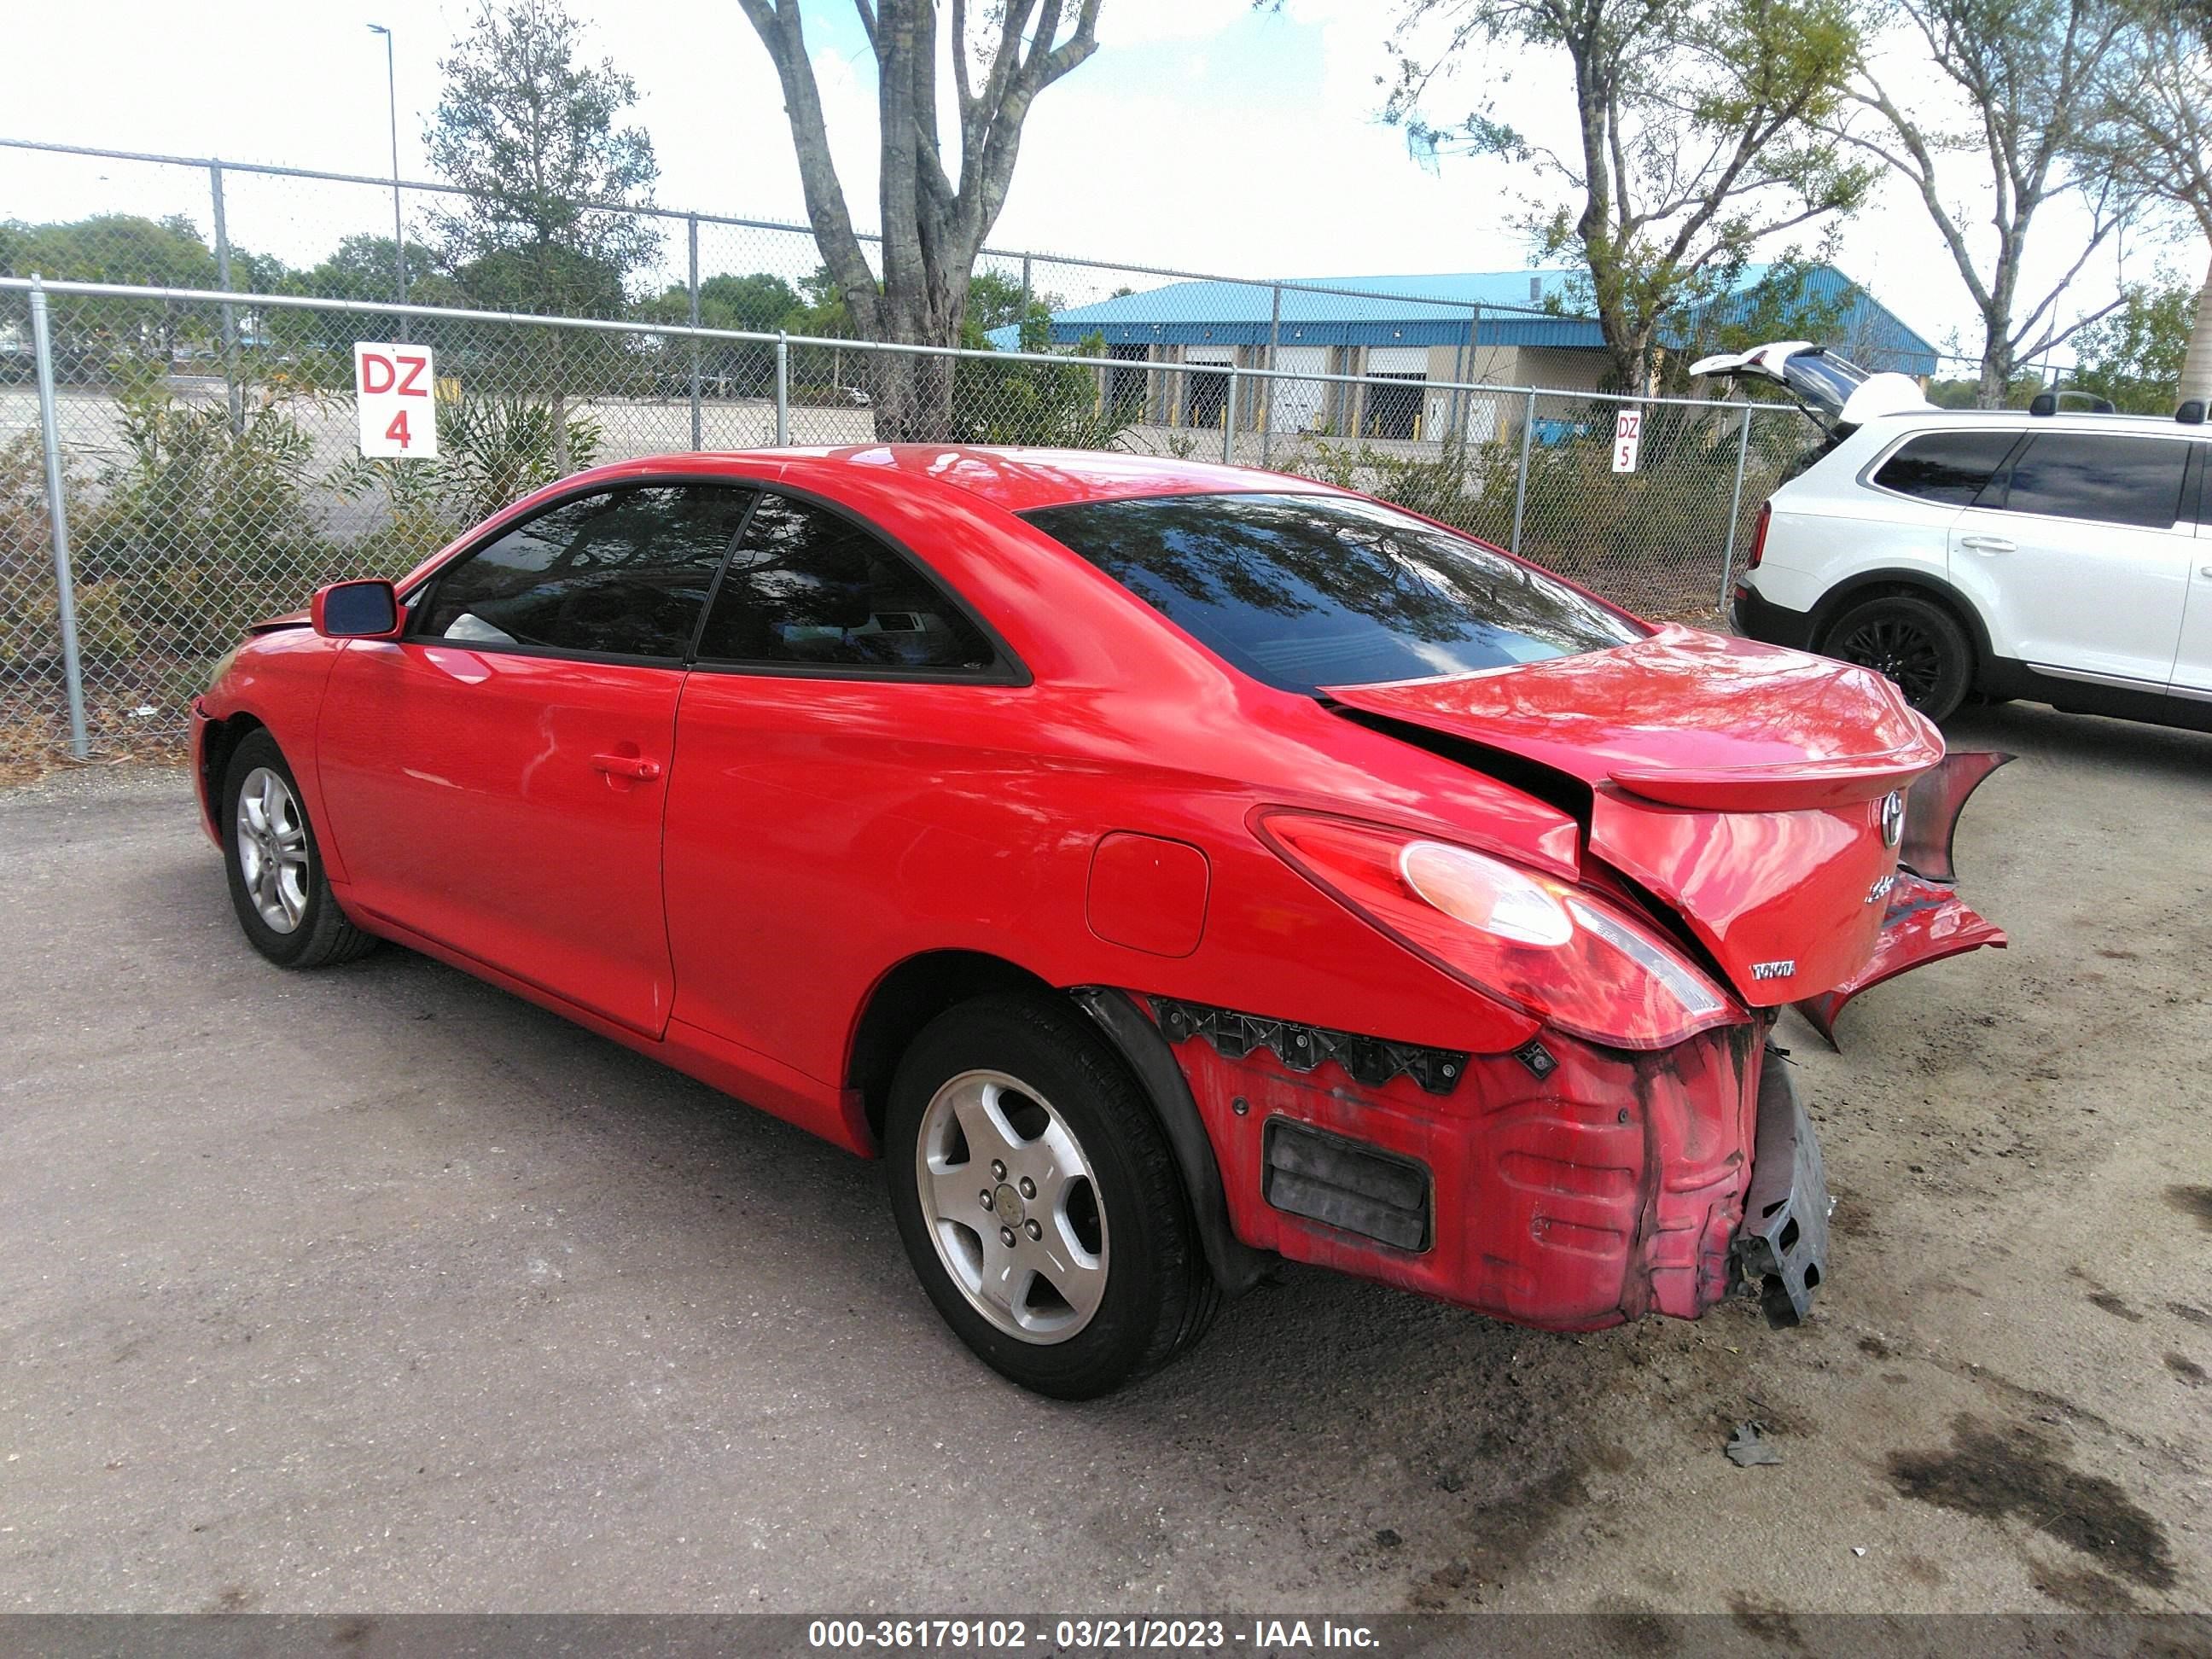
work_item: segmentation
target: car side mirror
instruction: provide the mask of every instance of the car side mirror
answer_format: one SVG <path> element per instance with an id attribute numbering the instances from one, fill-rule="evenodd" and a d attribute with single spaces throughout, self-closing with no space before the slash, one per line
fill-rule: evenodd
<path id="1" fill-rule="evenodd" d="M 319 635 L 331 638 L 394 639 L 401 633 L 404 617 L 392 582 L 378 579 L 333 583 L 317 589 L 313 597 L 311 612 L 313 628 Z"/>

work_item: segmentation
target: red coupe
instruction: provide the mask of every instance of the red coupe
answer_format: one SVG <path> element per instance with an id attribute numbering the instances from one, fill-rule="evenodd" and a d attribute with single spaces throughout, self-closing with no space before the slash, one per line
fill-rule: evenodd
<path id="1" fill-rule="evenodd" d="M 1801 1317 L 1825 1270 L 1828 1202 L 1815 1139 L 1769 1030 L 1793 1001 L 1826 1030 L 1844 998 L 1915 963 L 2003 939 L 1951 890 L 1948 836 L 1962 798 L 2001 757 L 1958 756 L 1873 672 L 1633 617 L 1494 548 L 1398 508 L 1298 478 L 1121 454 L 884 447 L 659 458 L 588 471 L 519 502 L 397 583 L 345 581 L 252 633 L 196 706 L 201 803 L 247 939 L 276 963 L 311 968 L 393 939 L 507 988 L 863 1155 L 887 1158 L 890 1207 L 925 1291 L 961 1338 L 1008 1377 L 1059 1397 L 1093 1396 L 1171 1357 L 1278 1256 L 1328 1265 L 1534 1327 L 1585 1330 L 1655 1311 L 1692 1318 L 1743 1282 L 1781 1324 Z"/>

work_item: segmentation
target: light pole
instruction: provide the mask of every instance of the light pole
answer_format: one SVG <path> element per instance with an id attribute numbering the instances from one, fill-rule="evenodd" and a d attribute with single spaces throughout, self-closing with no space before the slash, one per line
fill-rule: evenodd
<path id="1" fill-rule="evenodd" d="M 396 78 L 393 58 L 392 31 L 380 23 L 368 23 L 368 30 L 386 39 L 387 62 L 387 96 L 390 124 L 396 278 L 398 303 L 406 304 L 407 283 L 402 216 L 399 161 L 397 135 Z M 406 338 L 404 319 L 401 320 L 402 339 Z"/>

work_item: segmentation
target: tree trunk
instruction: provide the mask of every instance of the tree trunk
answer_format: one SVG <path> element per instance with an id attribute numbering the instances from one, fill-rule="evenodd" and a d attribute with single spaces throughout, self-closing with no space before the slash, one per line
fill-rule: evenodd
<path id="1" fill-rule="evenodd" d="M 2212 401 L 2212 270 L 2208 270 L 2205 283 L 2198 293 L 2196 314 L 2180 378 L 2179 397 L 2181 401 L 2197 399 Z"/>
<path id="2" fill-rule="evenodd" d="M 1976 408 L 1989 410 L 2005 408 L 2015 368 L 2011 343 L 1992 328 L 1983 354 L 1976 396 Z"/>
<path id="3" fill-rule="evenodd" d="M 941 443 L 957 438 L 956 417 L 973 411 L 956 411 L 953 406 L 955 360 L 943 356 L 900 352 L 872 353 L 871 399 L 878 441 Z M 882 300 L 883 334 L 886 339 L 933 345 L 957 343 L 960 327 L 959 310 L 950 304 L 915 306 L 903 296 L 885 293 Z"/>

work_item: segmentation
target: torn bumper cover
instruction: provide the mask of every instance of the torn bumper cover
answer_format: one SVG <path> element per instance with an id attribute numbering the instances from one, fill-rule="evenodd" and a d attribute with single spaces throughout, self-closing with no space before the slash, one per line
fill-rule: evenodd
<path id="1" fill-rule="evenodd" d="M 1732 1245 L 1736 1265 L 1747 1281 L 1758 1291 L 1769 1323 L 1778 1328 L 1801 1323 L 1826 1271 L 1829 1218 L 1832 1209 L 1817 1135 L 1796 1088 L 1792 1068 L 1778 1052 L 1769 1047 L 1760 1076 L 1753 1171 L 1745 1198 L 1743 1223 Z"/>
<path id="2" fill-rule="evenodd" d="M 1958 896 L 1952 849 L 1957 821 L 1968 798 L 1985 779 L 2014 757 L 1994 751 L 1963 751 L 1951 754 L 1913 784 L 1907 793 L 1898 871 L 1872 956 L 1855 975 L 1822 994 L 1798 1000 L 1794 1006 L 1833 1048 L 1835 1024 L 1845 1005 L 1863 991 L 1911 969 L 1985 946 L 2003 949 L 2008 942 L 2003 931 L 1978 915 Z"/>

